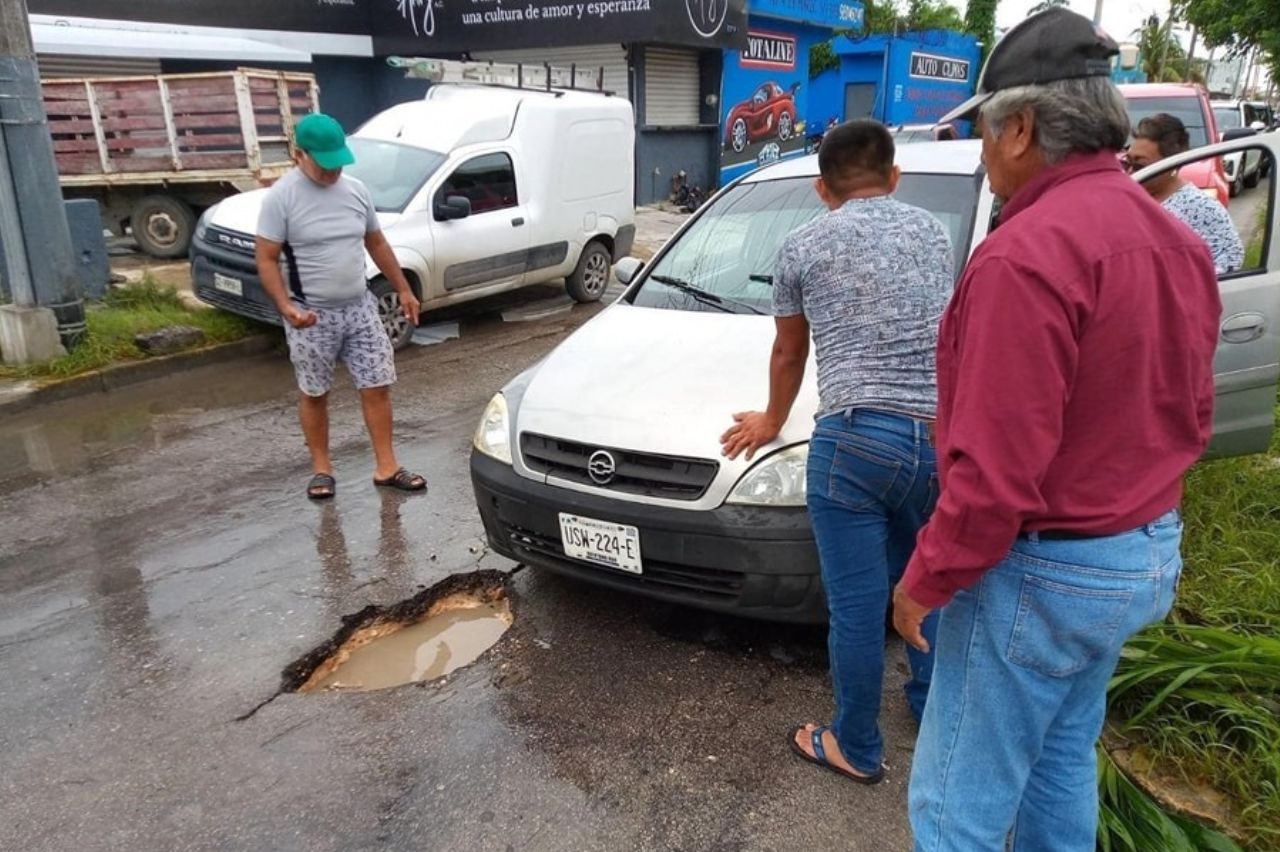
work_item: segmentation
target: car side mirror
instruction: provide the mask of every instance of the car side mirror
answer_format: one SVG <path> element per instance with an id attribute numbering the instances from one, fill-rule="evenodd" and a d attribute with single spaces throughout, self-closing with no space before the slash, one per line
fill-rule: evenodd
<path id="1" fill-rule="evenodd" d="M 1223 135 L 1223 142 L 1256 136 L 1259 131 L 1253 127 L 1240 127 L 1227 130 Z"/>
<path id="2" fill-rule="evenodd" d="M 1256 131 L 1261 132 L 1266 129 L 1266 123 L 1261 121 L 1254 121 L 1248 126 Z"/>
<path id="3" fill-rule="evenodd" d="M 616 264 L 614 271 L 619 282 L 625 286 L 630 285 L 644 267 L 644 262 L 637 258 L 631 257 L 625 257 Z"/>
<path id="4" fill-rule="evenodd" d="M 442 201 L 437 201 L 434 207 L 434 218 L 438 221 L 447 221 L 464 219 L 470 216 L 472 211 L 470 200 L 464 196 L 450 195 Z"/>

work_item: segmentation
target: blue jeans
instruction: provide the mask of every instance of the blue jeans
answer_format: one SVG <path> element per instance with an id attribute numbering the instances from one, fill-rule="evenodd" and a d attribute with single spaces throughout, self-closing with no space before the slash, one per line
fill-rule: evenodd
<path id="1" fill-rule="evenodd" d="M 1151 523 L 1124 534 L 1090 539 L 1052 540 L 1030 535 L 1018 539 L 1007 557 L 970 589 L 960 592 L 942 611 L 934 679 L 915 753 L 909 798 L 916 852 L 1003 852 L 1011 834 L 1013 852 L 1094 852 L 1098 810 L 1095 744 L 1104 723 L 1107 685 L 1128 637 L 1165 617 L 1172 605 L 1181 568 L 1179 549 L 1183 525 L 1174 510 Z"/>
<path id="2" fill-rule="evenodd" d="M 836 709 L 831 728 L 845 759 L 860 772 L 872 774 L 880 770 L 884 746 L 878 724 L 883 678 L 887 610 L 891 588 L 901 578 L 914 548 L 917 534 L 937 501 L 936 456 L 924 422 L 900 415 L 869 409 L 857 409 L 818 420 L 809 449 L 807 473 L 807 503 L 820 558 L 822 578 L 829 609 L 829 654 Z M 932 669 L 932 655 L 908 649 L 911 678 L 904 689 L 917 720 L 924 711 Z M 937 620 L 936 612 L 925 620 L 924 631 L 932 646 Z"/>

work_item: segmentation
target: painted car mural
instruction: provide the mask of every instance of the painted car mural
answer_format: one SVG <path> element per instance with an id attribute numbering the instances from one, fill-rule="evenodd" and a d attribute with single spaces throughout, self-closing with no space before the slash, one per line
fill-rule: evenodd
<path id="1" fill-rule="evenodd" d="M 742 152 L 749 143 L 774 136 L 784 142 L 792 138 L 796 130 L 797 109 L 794 95 L 801 85 L 795 82 L 786 90 L 776 82 L 770 81 L 758 87 L 749 99 L 739 102 L 729 111 L 725 125 L 726 130 L 725 145 L 735 152 Z"/>

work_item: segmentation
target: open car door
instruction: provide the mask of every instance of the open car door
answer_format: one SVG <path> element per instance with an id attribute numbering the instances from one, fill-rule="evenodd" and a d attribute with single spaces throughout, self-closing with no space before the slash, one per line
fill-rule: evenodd
<path id="1" fill-rule="evenodd" d="M 1189 151 L 1155 163 L 1134 175 L 1140 183 L 1176 168 L 1243 150 L 1246 157 L 1261 156 L 1260 171 L 1267 177 L 1230 200 L 1229 210 L 1243 249 L 1243 263 L 1219 275 L 1223 312 L 1214 366 L 1216 390 L 1214 432 L 1207 454 L 1208 458 L 1264 452 L 1269 448 L 1276 421 L 1277 387 L 1280 382 L 1280 219 L 1277 215 L 1277 165 L 1280 161 L 1280 133 L 1249 136 Z"/>

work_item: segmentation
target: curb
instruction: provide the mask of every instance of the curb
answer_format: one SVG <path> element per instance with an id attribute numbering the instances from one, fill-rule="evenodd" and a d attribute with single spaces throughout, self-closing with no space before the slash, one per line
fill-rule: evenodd
<path id="1" fill-rule="evenodd" d="M 19 413 L 41 405 L 96 393 L 103 393 L 147 381 L 172 375 L 190 369 L 224 362 L 267 352 L 277 345 L 277 336 L 270 334 L 256 334 L 240 340 L 135 362 L 128 362 L 41 386 L 32 384 L 27 389 L 20 386 L 6 393 L 0 390 L 0 414 L 6 415 Z"/>

